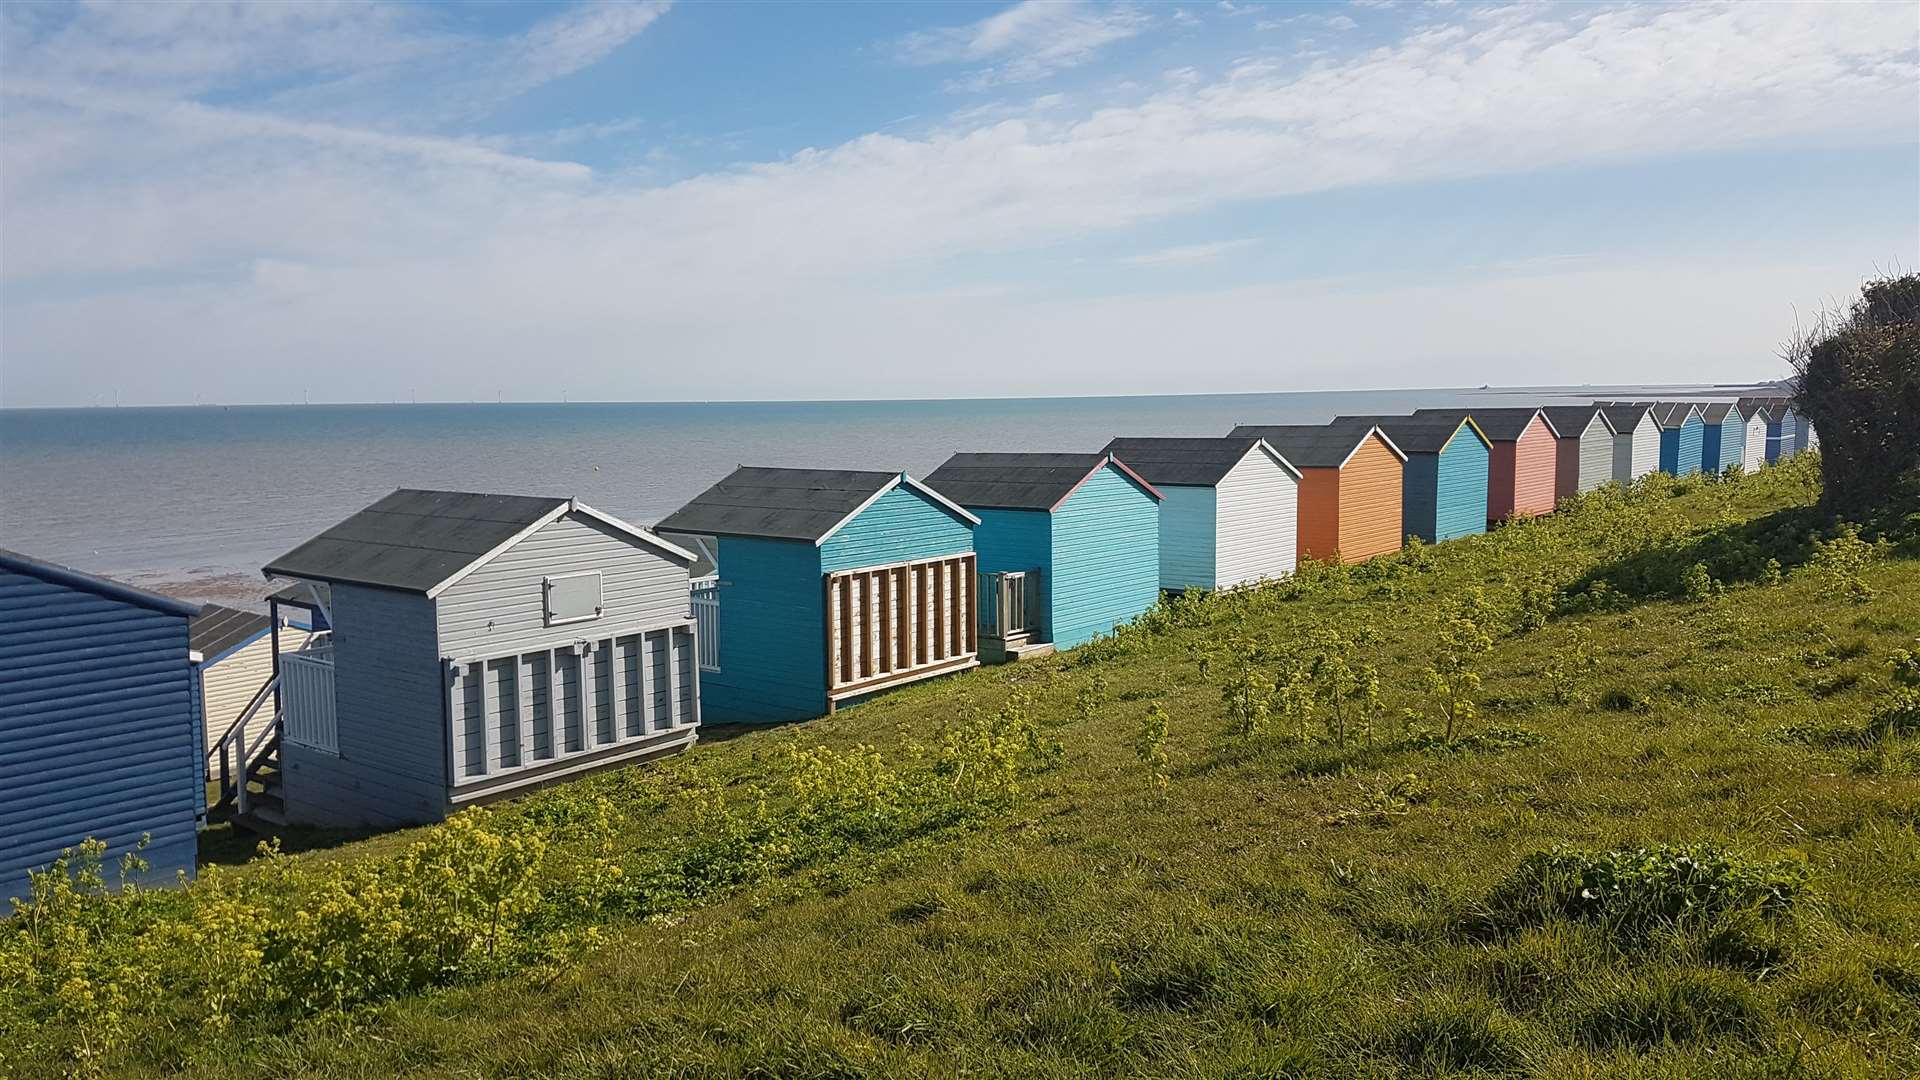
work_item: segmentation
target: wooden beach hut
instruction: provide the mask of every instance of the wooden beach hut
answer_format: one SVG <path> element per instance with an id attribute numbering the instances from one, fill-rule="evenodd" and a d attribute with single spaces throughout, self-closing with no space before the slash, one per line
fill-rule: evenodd
<path id="1" fill-rule="evenodd" d="M 742 467 L 659 523 L 659 531 L 701 537 L 715 550 L 718 583 L 701 632 L 716 644 L 712 656 L 703 656 L 703 706 L 711 722 L 771 722 L 812 718 L 879 691 L 978 665 L 975 515 L 904 472 Z"/>
<path id="2" fill-rule="evenodd" d="M 1411 416 L 1350 416 L 1337 418 L 1335 423 L 1368 423 L 1378 426 L 1405 455 L 1402 488 L 1402 534 L 1430 544 L 1485 531 L 1491 443 L 1466 410 L 1430 410 Z"/>
<path id="3" fill-rule="evenodd" d="M 1763 455 L 1768 464 L 1793 456 L 1795 440 L 1794 434 L 1798 421 L 1797 413 L 1785 398 L 1760 399 L 1761 414 L 1764 418 L 1766 426 Z"/>
<path id="4" fill-rule="evenodd" d="M 1301 472 L 1296 557 L 1358 562 L 1401 548 L 1403 474 L 1406 456 L 1377 426 L 1365 423 L 1336 423 L 1324 425 L 1240 425 L 1230 435 L 1263 439 Z"/>
<path id="5" fill-rule="evenodd" d="M 188 627 L 199 607 L 15 552 L 0 550 L 0 916 L 10 909 L 9 897 L 28 895 L 28 875 L 89 838 L 105 842 L 107 867 L 135 848 L 149 867 L 140 879 L 165 883 L 195 871 L 197 831 L 206 811 L 202 764 L 202 720 Z"/>
<path id="6" fill-rule="evenodd" d="M 1660 427 L 1649 403 L 1614 403 L 1601 406 L 1614 432 L 1613 479 L 1624 486 L 1659 469 Z"/>
<path id="7" fill-rule="evenodd" d="M 1596 404 L 1546 407 L 1542 410 L 1556 434 L 1556 501 L 1592 491 L 1612 479 L 1612 459 L 1615 434 L 1603 409 Z"/>
<path id="8" fill-rule="evenodd" d="M 1750 474 L 1757 471 L 1767 463 L 1768 401 L 1752 397 L 1739 399 L 1734 408 L 1741 418 L 1743 431 L 1741 464 L 1744 471 Z"/>
<path id="9" fill-rule="evenodd" d="M 956 453 L 927 477 L 927 484 L 978 517 L 972 540 L 978 568 L 979 630 L 984 660 L 1012 659 L 1028 652 L 1072 648 L 1137 617 L 1159 599 L 1160 510 L 1163 494 L 1111 453 Z"/>
<path id="10" fill-rule="evenodd" d="M 697 739 L 700 692 L 687 582 L 693 555 L 661 538 L 569 498 L 401 489 L 266 565 L 265 574 L 324 589 L 331 631 L 309 648 L 279 657 L 278 784 L 238 798 L 242 818 L 342 826 L 388 826 L 437 820 L 460 808 L 534 786 L 684 748 Z M 242 772 L 255 779 L 266 776 L 250 747 Z"/>
<path id="11" fill-rule="evenodd" d="M 1160 587 L 1171 591 L 1228 589 L 1289 575 L 1296 569 L 1299 471 L 1268 443 L 1256 437 L 1117 438 L 1104 449 L 1122 459 L 1164 495 L 1160 505 Z"/>
<path id="12" fill-rule="evenodd" d="M 1473 419 L 1490 442 L 1487 519 L 1490 523 L 1549 513 L 1554 509 L 1558 454 L 1557 433 L 1540 408 L 1497 408 L 1472 410 Z M 1412 415 L 1450 415 L 1454 410 L 1420 410 Z"/>
<path id="13" fill-rule="evenodd" d="M 275 649 L 298 650 L 310 636 L 310 627 L 293 625 L 281 617 L 210 603 L 190 622 L 190 648 L 197 655 L 209 768 L 215 765 L 216 747 L 244 714 L 248 738 L 258 738 L 273 721 L 272 708 L 251 708 L 254 699 L 267 690 L 276 673 Z"/>
<path id="14" fill-rule="evenodd" d="M 1819 445 L 1818 434 L 1811 421 L 1804 412 L 1794 410 L 1793 445 L 1794 454 L 1814 449 Z"/>
<path id="15" fill-rule="evenodd" d="M 1716 402 L 1703 405 L 1700 410 L 1703 427 L 1702 437 L 1701 468 L 1704 472 L 1717 475 L 1736 465 L 1742 465 L 1745 457 L 1746 420 L 1733 403 Z"/>
<path id="16" fill-rule="evenodd" d="M 1660 470 L 1675 476 L 1685 476 L 1697 473 L 1701 467 L 1704 426 L 1699 406 L 1690 402 L 1663 402 L 1654 404 L 1654 414 L 1660 430 Z"/>

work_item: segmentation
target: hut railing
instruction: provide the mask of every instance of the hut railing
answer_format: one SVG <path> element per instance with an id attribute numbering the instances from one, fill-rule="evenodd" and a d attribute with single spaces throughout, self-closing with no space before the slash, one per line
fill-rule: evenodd
<path id="1" fill-rule="evenodd" d="M 830 708 L 839 701 L 935 674 L 975 666 L 978 661 L 978 588 L 975 555 L 971 553 L 835 572 L 825 575 L 828 703 Z"/>
<path id="2" fill-rule="evenodd" d="M 691 590 L 691 614 L 695 621 L 697 658 L 701 672 L 716 673 L 720 671 L 719 625 L 720 611 L 719 582 L 717 578 L 694 579 Z"/>
<path id="3" fill-rule="evenodd" d="M 218 805 L 235 804 L 239 812 L 244 814 L 249 810 L 250 795 L 247 784 L 254 767 L 273 747 L 269 742 L 278 730 L 278 723 L 263 725 L 249 740 L 247 727 L 269 700 L 273 700 L 280 680 L 275 676 L 265 681 L 239 716 L 227 728 L 208 755 L 209 772 L 217 777 L 219 785 Z"/>
<path id="4" fill-rule="evenodd" d="M 979 594 L 982 599 L 980 615 L 982 636 L 1005 642 L 1016 642 L 1030 636 L 1034 630 L 1034 597 L 1038 590 L 1039 571 L 982 572 L 979 576 Z"/>
<path id="5" fill-rule="evenodd" d="M 331 646 L 305 651 L 283 654 L 281 658 L 282 722 L 286 740 L 300 746 L 332 754 L 338 754 L 338 733 L 334 693 L 334 670 Z"/>

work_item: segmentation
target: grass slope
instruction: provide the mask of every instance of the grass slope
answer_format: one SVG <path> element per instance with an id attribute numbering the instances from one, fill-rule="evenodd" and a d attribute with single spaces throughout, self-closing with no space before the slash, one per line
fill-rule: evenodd
<path id="1" fill-rule="evenodd" d="M 625 906 L 594 898 L 550 953 L 345 1009 L 292 1001 L 211 1024 L 192 1012 L 153 1015 L 93 1067 L 130 1074 L 389 1076 L 1268 1077 L 1407 1075 L 1906 1077 L 1920 1071 L 1920 718 L 1893 714 L 1889 658 L 1920 636 L 1920 564 L 1906 551 L 1813 535 L 1814 466 L 1803 461 L 1727 483 L 1651 481 L 1629 496 L 1606 491 L 1553 518 L 1241 595 L 1170 605 L 1116 638 L 1061 657 L 916 686 L 832 718 L 707 744 L 671 766 L 591 779 L 500 812 L 620 880 Z M 1234 734 L 1222 690 L 1249 669 L 1285 683 L 1315 633 L 1376 634 L 1333 650 L 1379 680 L 1343 746 L 1329 735 L 1329 714 L 1275 711 L 1256 734 Z M 242 868 L 272 911 L 309 902 L 325 875 L 386 860 L 439 830 L 421 830 Z M 1492 640 L 1477 660 L 1479 713 L 1443 744 L 1428 674 L 1466 597 Z M 1005 741 L 930 764 L 976 714 L 1000 717 Z M 995 754 L 1014 760 L 1014 784 L 949 807 L 939 790 L 974 784 Z M 21 1076 L 80 1066 L 51 1043 L 12 1059 Z M 569 833 L 568 815 L 591 804 L 608 817 Z M 190 919 L 196 900 L 173 898 L 164 916 Z M 676 836 L 721 837 L 689 856 Z M 63 1022 L 42 1007 L 40 1035 Z"/>

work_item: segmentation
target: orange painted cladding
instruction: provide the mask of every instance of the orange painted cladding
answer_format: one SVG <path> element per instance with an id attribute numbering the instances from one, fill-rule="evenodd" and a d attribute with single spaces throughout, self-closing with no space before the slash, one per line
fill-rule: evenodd
<path id="1" fill-rule="evenodd" d="M 1296 528 L 1297 558 L 1302 559 L 1328 559 L 1339 550 L 1340 470 L 1332 468 L 1302 468 L 1298 490 L 1298 506 Z"/>
<path id="2" fill-rule="evenodd" d="M 1516 443 L 1513 512 L 1517 515 L 1538 515 L 1552 513 L 1556 504 L 1556 481 L 1558 454 L 1558 441 L 1542 417 L 1536 416 Z"/>
<path id="3" fill-rule="evenodd" d="M 1399 550 L 1402 544 L 1403 461 L 1376 435 L 1371 435 L 1340 470 L 1339 499 L 1339 550 L 1344 561 L 1355 562 Z"/>

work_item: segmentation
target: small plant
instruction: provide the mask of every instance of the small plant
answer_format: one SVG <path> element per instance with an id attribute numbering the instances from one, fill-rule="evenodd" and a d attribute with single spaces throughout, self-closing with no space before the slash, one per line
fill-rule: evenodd
<path id="1" fill-rule="evenodd" d="M 1345 824 L 1359 822 L 1381 824 L 1410 812 L 1413 807 L 1429 801 L 1432 796 L 1431 786 L 1416 773 L 1404 773 L 1377 784 L 1360 784 L 1360 805 L 1338 811 L 1327 818 L 1329 824 Z"/>
<path id="2" fill-rule="evenodd" d="M 1807 870 L 1803 863 L 1789 860 L 1755 860 L 1709 846 L 1658 846 L 1646 848 L 1593 852 L 1562 848 L 1531 854 L 1491 893 L 1480 917 L 1486 925 L 1510 930 L 1554 917 L 1596 923 L 1613 936 L 1638 940 L 1656 929 L 1705 924 L 1727 914 L 1744 911 L 1765 917 L 1783 917 L 1806 892 Z"/>
<path id="3" fill-rule="evenodd" d="M 1450 742 L 1456 738 L 1462 726 L 1473 721 L 1477 715 L 1477 698 L 1481 685 L 1478 662 L 1494 645 L 1487 628 L 1488 606 L 1483 592 L 1476 588 L 1468 590 L 1456 604 L 1443 623 L 1434 662 L 1426 671 L 1427 685 L 1443 728 L 1444 738 Z"/>
<path id="4" fill-rule="evenodd" d="M 1090 723 L 1095 719 L 1105 698 L 1107 687 L 1107 681 L 1101 673 L 1096 670 L 1080 684 L 1076 692 L 1074 710 L 1076 718 L 1083 723 Z"/>
<path id="5" fill-rule="evenodd" d="M 1581 688 L 1590 678 L 1599 665 L 1591 646 L 1591 635 L 1584 626 L 1576 626 L 1570 634 L 1566 646 L 1553 654 L 1545 671 L 1545 676 L 1550 700 L 1557 705 L 1566 706 L 1578 702 L 1582 696 Z"/>
<path id="6" fill-rule="evenodd" d="M 1162 705 L 1155 703 L 1147 710 L 1135 735 L 1134 748 L 1137 757 L 1156 787 L 1163 790 L 1168 786 L 1170 761 L 1166 746 L 1170 726 L 1168 713 Z"/>
<path id="7" fill-rule="evenodd" d="M 1720 590 L 1720 583 L 1716 581 L 1704 562 L 1695 562 L 1681 575 L 1680 592 L 1683 598 L 1691 602 L 1704 602 L 1713 598 Z"/>
<path id="8" fill-rule="evenodd" d="M 1266 672 L 1250 664 L 1243 664 L 1235 675 L 1223 685 L 1221 694 L 1229 722 L 1229 733 L 1239 737 L 1252 737 L 1264 734 L 1267 730 L 1276 693 L 1275 681 Z"/>
<path id="9" fill-rule="evenodd" d="M 1875 594 L 1860 575 L 1878 554 L 1877 546 L 1860 538 L 1858 525 L 1848 523 L 1840 526 L 1832 538 L 1814 543 L 1814 554 L 1807 564 L 1810 571 L 1824 578 L 1856 604 L 1867 603 Z"/>

